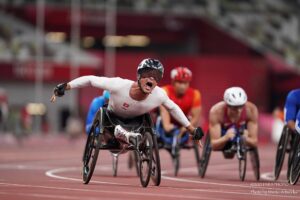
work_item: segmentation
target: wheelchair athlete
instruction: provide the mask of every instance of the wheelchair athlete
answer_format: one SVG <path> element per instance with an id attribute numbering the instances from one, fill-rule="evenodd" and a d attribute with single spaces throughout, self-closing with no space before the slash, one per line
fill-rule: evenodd
<path id="1" fill-rule="evenodd" d="M 200 127 L 196 128 L 191 124 L 182 111 L 166 94 L 163 89 L 157 86 L 163 76 L 164 69 L 162 64 L 157 59 L 146 58 L 138 65 L 137 72 L 137 81 L 134 81 L 117 77 L 113 78 L 92 76 L 83 76 L 75 79 L 68 83 L 62 83 L 57 85 L 54 89 L 54 93 L 51 98 L 51 102 L 55 102 L 57 96 L 61 97 L 65 94 L 65 90 L 68 90 L 87 86 L 91 86 L 110 91 L 110 98 L 107 109 L 115 118 L 126 119 L 132 119 L 142 115 L 162 105 L 166 107 L 166 108 L 175 119 L 191 133 L 193 140 L 200 140 L 204 134 Z"/>
<path id="2" fill-rule="evenodd" d="M 291 134 L 291 136 L 290 140 L 288 144 L 289 145 L 288 149 L 290 149 L 290 154 L 288 164 L 288 171 L 287 173 L 289 180 L 290 183 L 295 184 L 298 180 L 299 179 L 294 177 L 297 177 L 293 175 L 289 172 L 293 171 L 292 163 L 298 160 L 300 154 L 297 153 L 300 139 L 300 89 L 295 89 L 291 91 L 290 91 L 287 96 L 284 109 L 284 122 Z M 298 163 L 294 163 L 295 166 Z"/>
<path id="3" fill-rule="evenodd" d="M 237 141 L 237 132 L 241 133 L 247 146 L 251 148 L 257 148 L 258 122 L 258 111 L 256 106 L 252 103 L 247 100 L 247 96 L 245 92 L 242 88 L 238 87 L 231 87 L 226 90 L 224 94 L 224 101 L 218 103 L 213 106 L 210 111 L 209 116 L 209 132 L 211 140 L 211 145 L 213 150 L 222 150 L 225 157 L 233 157 L 235 152 L 233 144 Z"/>
<path id="4" fill-rule="evenodd" d="M 180 67 L 182 66 L 174 68 L 171 72 L 171 76 L 172 84 L 163 87 L 170 99 L 176 103 L 182 110 L 186 116 L 190 116 L 191 123 L 195 126 L 199 124 L 201 112 L 201 95 L 199 91 L 190 87 L 190 83 L 192 79 L 192 72 L 186 67 Z M 159 136 L 159 141 L 162 145 L 169 146 L 173 144 L 173 135 L 177 136 L 179 139 L 179 144 L 182 145 L 186 144 L 188 142 L 189 138 L 185 128 L 180 126 L 175 119 L 172 118 L 164 107 L 160 105 L 160 113 L 161 117 L 157 119 L 156 128 L 157 132 Z"/>

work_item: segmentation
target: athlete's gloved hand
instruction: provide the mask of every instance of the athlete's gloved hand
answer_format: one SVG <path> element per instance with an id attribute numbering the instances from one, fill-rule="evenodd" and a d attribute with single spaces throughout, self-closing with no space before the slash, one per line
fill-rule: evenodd
<path id="1" fill-rule="evenodd" d="M 193 135 L 192 138 L 194 140 L 201 140 L 204 135 L 204 133 L 202 129 L 200 128 L 202 127 L 199 127 L 195 128 L 192 135 Z"/>
<path id="2" fill-rule="evenodd" d="M 67 83 L 61 83 L 57 85 L 54 89 L 54 95 L 60 97 L 64 95 L 66 87 L 67 87 Z"/>

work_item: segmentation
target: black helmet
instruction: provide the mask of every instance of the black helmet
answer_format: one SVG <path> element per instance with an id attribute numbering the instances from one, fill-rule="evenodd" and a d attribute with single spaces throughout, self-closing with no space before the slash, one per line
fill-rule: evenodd
<path id="1" fill-rule="evenodd" d="M 137 71 L 138 79 L 139 79 L 141 74 L 144 72 L 151 70 L 156 70 L 158 71 L 160 75 L 160 80 L 163 76 L 164 72 L 164 68 L 160 61 L 156 59 L 147 58 L 147 59 L 142 60 L 142 61 L 138 66 Z"/>

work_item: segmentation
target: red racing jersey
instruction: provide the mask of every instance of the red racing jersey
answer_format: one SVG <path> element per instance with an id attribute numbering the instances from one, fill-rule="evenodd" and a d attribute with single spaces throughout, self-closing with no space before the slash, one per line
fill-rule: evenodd
<path id="1" fill-rule="evenodd" d="M 186 92 L 183 96 L 179 97 L 177 97 L 173 86 L 171 85 L 167 85 L 162 88 L 166 91 L 166 92 L 169 98 L 173 101 L 179 106 L 186 116 L 188 116 L 192 109 L 192 108 L 199 107 L 200 107 L 202 103 L 201 100 L 201 94 L 199 90 L 191 88 L 188 88 Z M 176 121 L 172 118 L 171 122 L 175 123 Z"/>

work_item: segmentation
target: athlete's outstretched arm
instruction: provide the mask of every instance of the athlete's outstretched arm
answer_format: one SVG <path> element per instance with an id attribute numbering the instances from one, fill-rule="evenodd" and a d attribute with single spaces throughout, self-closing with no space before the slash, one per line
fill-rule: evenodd
<path id="1" fill-rule="evenodd" d="M 187 118 L 183 112 L 178 105 L 174 103 L 171 99 L 167 98 L 167 100 L 163 102 L 163 105 L 169 112 L 181 125 L 185 127 L 190 131 L 189 127 L 192 129 L 190 130 L 194 129 L 192 125 Z"/>
<path id="2" fill-rule="evenodd" d="M 71 89 L 84 87 L 89 86 L 91 86 L 110 91 L 115 89 L 116 86 L 119 85 L 120 78 L 111 78 L 94 76 L 90 75 L 91 76 L 84 76 L 77 78 L 73 80 L 68 83 L 58 84 L 60 85 L 56 86 L 56 90 L 58 90 L 58 93 L 61 92 L 61 95 L 54 94 L 51 98 L 51 102 L 54 102 L 56 98 L 56 96 L 61 96 L 63 95 L 65 90 L 69 90 Z"/>

